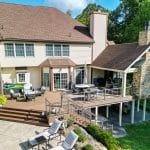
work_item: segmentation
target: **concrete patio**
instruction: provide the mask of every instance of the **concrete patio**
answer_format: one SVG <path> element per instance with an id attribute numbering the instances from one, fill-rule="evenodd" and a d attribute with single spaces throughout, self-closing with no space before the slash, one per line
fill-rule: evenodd
<path id="1" fill-rule="evenodd" d="M 40 132 L 47 128 L 43 127 L 31 125 L 19 123 L 4 121 L 0 120 L 0 149 L 3 150 L 29 150 L 27 142 L 28 138 L 29 138 L 35 135 Z M 61 139 L 59 137 L 50 142 L 50 146 L 56 146 L 58 141 Z M 41 145 L 40 144 L 40 149 L 44 149 L 42 148 L 45 147 L 45 144 Z M 35 147 L 34 150 L 37 150 L 37 147 Z M 64 139 L 62 136 L 62 140 Z"/>

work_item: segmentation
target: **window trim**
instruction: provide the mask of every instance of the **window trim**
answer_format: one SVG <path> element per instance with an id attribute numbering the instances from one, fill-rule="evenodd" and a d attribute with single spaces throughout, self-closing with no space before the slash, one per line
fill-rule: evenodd
<path id="1" fill-rule="evenodd" d="M 35 57 L 35 55 L 34 44 L 32 43 L 27 43 L 23 44 L 25 45 L 25 56 L 28 57 Z M 32 45 L 33 47 L 33 55 L 31 56 L 27 56 L 27 52 L 26 45 Z"/>
<path id="2" fill-rule="evenodd" d="M 59 43 L 46 43 L 45 46 L 45 56 L 48 57 L 70 57 L 70 45 L 69 44 Z M 55 45 L 60 45 L 61 47 L 61 55 L 60 56 L 56 55 L 55 54 Z M 47 55 L 47 45 L 53 45 L 53 55 Z M 63 46 L 68 46 L 68 55 L 62 55 L 64 54 L 63 50 Z"/>
<path id="3" fill-rule="evenodd" d="M 15 51 L 15 53 L 16 55 L 14 56 L 19 57 L 26 57 L 25 52 L 25 48 L 24 43 L 14 43 Z M 18 44 L 23 45 L 23 48 L 24 56 L 17 56 L 17 55 L 16 50 L 16 46 L 17 44 L 20 45 Z"/>
<path id="4" fill-rule="evenodd" d="M 14 43 L 4 43 L 4 47 L 5 57 L 15 57 L 15 50 Z M 13 46 L 13 56 L 6 56 L 6 45 L 8 44 L 12 44 Z"/>
<path id="5" fill-rule="evenodd" d="M 26 42 L 27 43 L 17 42 L 4 42 L 4 54 L 5 52 L 4 56 L 7 57 L 12 57 L 10 58 L 15 57 L 15 58 L 18 57 L 16 58 L 25 57 L 35 57 L 35 51 L 35 47 L 34 43 L 30 43 Z M 14 56 L 6 56 L 6 50 L 5 45 L 8 44 L 13 44 L 14 52 Z M 16 44 L 23 44 L 24 50 L 24 56 L 17 56 L 16 53 Z M 32 56 L 27 56 L 26 53 L 27 55 L 26 50 L 26 45 L 29 44 L 33 45 L 33 53 L 34 55 Z"/>

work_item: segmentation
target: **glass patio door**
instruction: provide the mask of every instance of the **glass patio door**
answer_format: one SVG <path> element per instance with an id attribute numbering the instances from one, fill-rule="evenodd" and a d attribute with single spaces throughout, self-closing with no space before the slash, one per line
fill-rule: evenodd
<path id="1" fill-rule="evenodd" d="M 54 73 L 54 88 L 57 89 L 66 89 L 68 86 L 68 77 L 67 73 Z"/>
<path id="2" fill-rule="evenodd" d="M 83 84 L 84 78 L 84 73 L 85 75 L 84 71 L 84 67 L 80 67 L 76 69 L 76 84 Z"/>
<path id="3" fill-rule="evenodd" d="M 43 73 L 43 86 L 48 87 L 49 87 L 49 73 Z"/>

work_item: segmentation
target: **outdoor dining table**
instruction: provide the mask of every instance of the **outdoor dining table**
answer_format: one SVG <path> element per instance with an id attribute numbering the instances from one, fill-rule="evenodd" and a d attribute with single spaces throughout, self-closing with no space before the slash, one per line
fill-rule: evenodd
<path id="1" fill-rule="evenodd" d="M 83 90 L 89 88 L 96 86 L 93 84 L 77 84 L 76 83 L 75 88 L 77 88 L 80 94 L 81 92 L 83 95 Z"/>
<path id="2" fill-rule="evenodd" d="M 90 88 L 96 86 L 93 84 L 77 84 L 76 83 L 75 88 L 82 89 Z"/>

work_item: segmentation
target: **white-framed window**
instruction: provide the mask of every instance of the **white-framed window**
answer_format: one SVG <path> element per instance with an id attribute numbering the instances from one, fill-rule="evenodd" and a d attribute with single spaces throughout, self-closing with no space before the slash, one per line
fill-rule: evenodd
<path id="1" fill-rule="evenodd" d="M 46 44 L 46 56 L 69 56 L 69 53 L 70 49 L 69 45 L 65 44 Z"/>
<path id="2" fill-rule="evenodd" d="M 61 56 L 61 45 L 54 45 L 54 55 L 57 56 Z"/>
<path id="3" fill-rule="evenodd" d="M 30 83 L 30 73 L 23 72 L 19 72 L 18 74 L 17 72 L 17 83 Z"/>
<path id="4" fill-rule="evenodd" d="M 34 44 L 25 44 L 26 54 L 26 56 L 34 56 Z"/>
<path id="5" fill-rule="evenodd" d="M 46 44 L 46 56 L 53 56 L 54 55 L 53 52 L 53 44 Z"/>
<path id="6" fill-rule="evenodd" d="M 54 88 L 57 89 L 67 89 L 68 85 L 68 74 L 66 73 L 54 73 Z"/>
<path id="7" fill-rule="evenodd" d="M 15 47 L 16 56 L 25 56 L 24 45 L 24 44 L 17 43 L 16 42 Z"/>
<path id="8" fill-rule="evenodd" d="M 26 57 L 30 57 L 35 55 L 34 52 L 34 44 L 28 43 L 4 43 L 5 52 L 5 56 L 8 57 L 19 57 L 21 56 Z"/>
<path id="9" fill-rule="evenodd" d="M 14 47 L 13 43 L 6 43 L 4 44 L 5 50 L 5 56 L 10 56 L 14 57 L 15 56 L 14 51 Z"/>
<path id="10" fill-rule="evenodd" d="M 62 56 L 69 56 L 69 45 L 62 45 Z"/>

